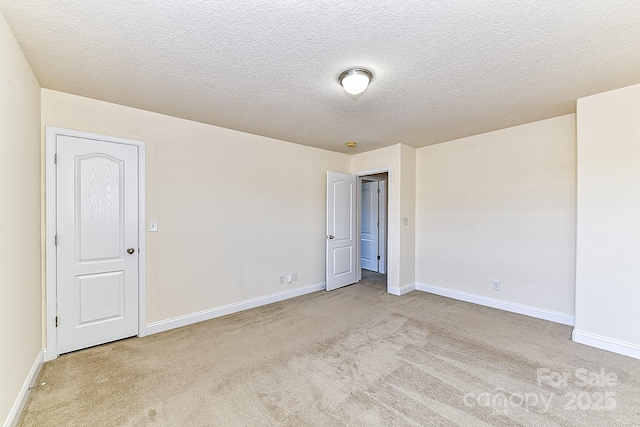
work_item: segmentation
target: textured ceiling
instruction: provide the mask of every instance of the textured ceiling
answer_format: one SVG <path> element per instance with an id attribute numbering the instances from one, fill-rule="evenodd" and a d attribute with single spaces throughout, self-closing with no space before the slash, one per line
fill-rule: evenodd
<path id="1" fill-rule="evenodd" d="M 234 1 L 176 0 L 0 0 L 0 8 L 43 87 L 288 141 L 343 152 L 360 152 L 398 143 L 417 147 L 573 112 L 576 98 L 640 82 L 640 2 L 615 0 L 467 0 L 413 1 L 363 0 L 238 0 Z M 345 95 L 335 78 L 343 70 L 353 66 L 370 68 L 375 77 L 367 92 L 355 100 Z M 356 149 L 346 149 L 346 141 L 358 141 Z"/>

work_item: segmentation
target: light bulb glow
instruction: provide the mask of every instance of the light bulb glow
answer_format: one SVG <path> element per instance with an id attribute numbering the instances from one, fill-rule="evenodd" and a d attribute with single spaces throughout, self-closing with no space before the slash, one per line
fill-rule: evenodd
<path id="1" fill-rule="evenodd" d="M 356 96 L 364 92 L 367 88 L 373 75 L 368 70 L 360 69 L 349 69 L 340 74 L 338 80 L 348 94 Z"/>

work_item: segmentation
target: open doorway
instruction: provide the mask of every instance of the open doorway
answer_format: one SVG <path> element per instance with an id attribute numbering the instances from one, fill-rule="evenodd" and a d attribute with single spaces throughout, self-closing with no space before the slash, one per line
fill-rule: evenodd
<path id="1" fill-rule="evenodd" d="M 388 212 L 397 212 L 393 196 L 395 192 L 391 189 L 394 181 L 394 176 L 390 168 L 364 171 L 354 175 L 329 171 L 327 173 L 326 276 L 326 290 L 328 291 L 352 284 L 375 276 L 387 293 L 398 294 L 390 283 L 392 277 L 396 277 L 398 265 L 396 252 L 389 246 L 389 229 Z M 362 270 L 362 230 L 363 182 L 374 182 L 376 186 L 370 197 L 364 196 L 369 208 L 365 207 L 365 233 L 368 227 L 370 237 L 376 237 L 378 241 L 370 244 L 373 253 L 366 253 L 364 257 L 375 262 L 365 267 L 370 269 Z M 389 258 L 397 261 L 388 263 Z M 394 231 L 394 238 L 398 235 Z"/>
<path id="2" fill-rule="evenodd" d="M 360 263 L 362 279 L 367 279 L 386 284 L 387 262 L 387 227 L 388 173 L 384 172 L 370 175 L 361 176 L 360 195 Z"/>

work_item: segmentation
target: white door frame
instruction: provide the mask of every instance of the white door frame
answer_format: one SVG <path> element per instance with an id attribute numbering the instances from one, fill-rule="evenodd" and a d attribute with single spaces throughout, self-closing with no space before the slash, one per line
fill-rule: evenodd
<path id="1" fill-rule="evenodd" d="M 381 192 L 379 194 L 379 216 L 379 224 L 381 224 L 378 229 L 378 234 L 379 244 L 382 248 L 380 251 L 380 258 L 378 261 L 378 271 L 383 274 L 387 274 L 387 256 L 386 252 L 387 248 L 388 232 L 388 219 L 387 204 L 388 178 L 378 181 L 378 185 L 383 187 Z"/>
<path id="2" fill-rule="evenodd" d="M 370 175 L 366 175 L 358 178 L 363 186 L 365 182 L 377 182 L 379 193 L 377 194 L 378 200 L 378 218 L 377 237 L 379 246 L 378 251 L 377 273 L 386 274 L 387 266 L 386 245 L 387 237 L 387 200 L 388 176 L 384 178 L 377 177 Z M 361 229 L 359 233 L 363 233 Z"/>
<path id="3" fill-rule="evenodd" d="M 357 184 L 356 193 L 357 197 L 356 208 L 356 224 L 357 230 L 361 230 L 362 183 L 362 176 L 373 175 L 381 173 L 387 173 L 387 183 L 386 187 L 387 193 L 387 213 L 385 220 L 387 223 L 386 228 L 387 236 L 385 240 L 386 249 L 387 265 L 386 271 L 387 277 L 387 292 L 390 294 L 392 271 L 400 267 L 394 265 L 388 261 L 392 259 L 391 248 L 389 244 L 388 231 L 388 213 L 392 211 L 391 183 L 392 181 L 392 167 L 362 171 L 355 174 L 357 177 Z M 357 260 L 361 260 L 361 243 L 358 237 L 356 245 L 357 255 Z M 361 281 L 361 268 L 358 268 L 357 273 L 357 280 Z"/>
<path id="4" fill-rule="evenodd" d="M 57 186 L 57 181 L 55 161 L 56 141 L 58 135 L 62 135 L 87 139 L 91 139 L 109 143 L 115 143 L 135 146 L 138 150 L 139 191 L 138 196 L 139 234 L 138 238 L 139 246 L 139 264 L 138 283 L 139 295 L 138 318 L 138 337 L 146 336 L 146 195 L 145 166 L 146 154 L 144 141 L 122 138 L 47 126 L 46 130 L 45 189 L 46 193 L 45 242 L 46 253 L 45 260 L 45 298 L 46 340 L 45 361 L 55 360 L 58 356 L 57 349 L 57 338 L 55 320 L 57 314 L 56 301 L 57 277 L 57 256 L 55 242 L 57 218 L 56 214 Z"/>
<path id="5" fill-rule="evenodd" d="M 369 255 L 374 255 L 371 251 L 375 250 L 375 256 L 369 259 L 365 258 L 362 254 L 364 247 L 364 223 L 361 223 L 361 227 L 358 231 L 361 247 L 360 268 L 370 270 L 374 269 L 377 273 L 381 273 L 380 268 L 380 264 L 381 258 L 380 254 L 381 250 L 380 246 L 384 244 L 384 240 L 380 240 L 381 230 L 385 229 L 381 224 L 383 218 L 380 217 L 380 202 L 381 194 L 379 180 L 370 179 L 370 176 L 358 177 L 361 181 L 363 198 L 368 192 L 364 189 L 365 185 L 375 186 L 376 191 L 370 193 L 371 200 L 370 203 L 366 203 L 362 199 L 361 206 L 361 220 L 363 221 L 365 217 L 365 209 L 367 210 L 369 222 L 375 217 L 375 222 L 372 222 L 371 227 L 366 233 L 371 235 L 370 246 L 370 251 Z M 375 242 L 375 248 L 371 243 Z M 375 263 L 375 268 L 371 265 Z"/>

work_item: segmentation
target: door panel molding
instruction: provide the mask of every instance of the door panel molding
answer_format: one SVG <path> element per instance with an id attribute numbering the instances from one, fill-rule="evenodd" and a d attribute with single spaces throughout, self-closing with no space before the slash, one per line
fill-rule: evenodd
<path id="1" fill-rule="evenodd" d="M 46 201 L 45 210 L 45 295 L 46 341 L 45 362 L 58 358 L 58 344 L 56 330 L 56 318 L 57 314 L 56 301 L 57 277 L 56 229 L 57 219 L 57 182 L 55 158 L 58 136 L 66 136 L 93 140 L 108 143 L 129 145 L 137 147 L 138 153 L 138 231 L 139 253 L 138 278 L 138 337 L 146 336 L 146 189 L 146 174 L 145 165 L 146 153 L 144 141 L 115 137 L 56 127 L 46 126 L 45 187 Z"/>
<path id="2" fill-rule="evenodd" d="M 356 257 L 357 240 L 360 232 L 356 233 L 356 198 L 357 178 L 352 175 L 328 171 L 327 176 L 326 225 L 326 290 L 328 291 L 357 282 L 358 278 L 359 264 Z"/>

